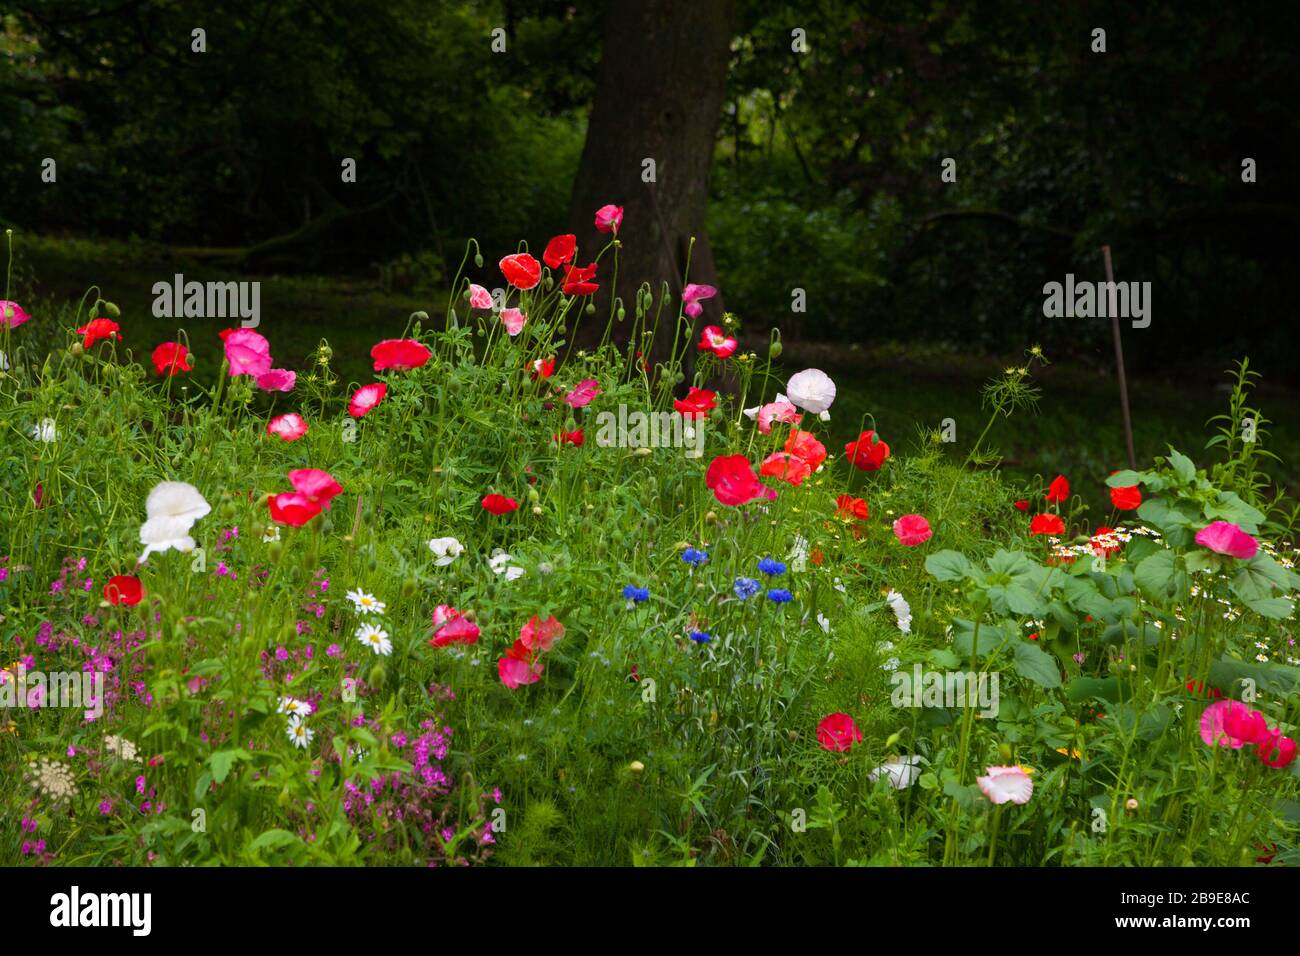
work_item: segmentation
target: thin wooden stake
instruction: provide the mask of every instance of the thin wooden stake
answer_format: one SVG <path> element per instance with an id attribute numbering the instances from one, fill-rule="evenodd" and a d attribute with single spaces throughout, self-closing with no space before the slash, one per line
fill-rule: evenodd
<path id="1" fill-rule="evenodd" d="M 1102 249 L 1106 276 L 1108 284 L 1108 310 L 1111 320 L 1121 404 L 1126 448 L 1130 470 L 1136 470 L 1136 460 L 1127 385 L 1119 319 L 1117 312 L 1117 289 L 1114 282 L 1110 245 L 1103 245 Z"/>

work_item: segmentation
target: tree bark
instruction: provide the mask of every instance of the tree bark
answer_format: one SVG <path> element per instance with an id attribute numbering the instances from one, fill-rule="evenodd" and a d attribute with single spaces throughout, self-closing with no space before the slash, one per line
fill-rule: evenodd
<path id="1" fill-rule="evenodd" d="M 729 64 L 734 0 L 611 0 L 606 11 L 601 64 L 582 157 L 571 196 L 570 217 L 579 241 L 580 264 L 586 265 L 610 237 L 594 230 L 594 211 L 607 203 L 624 206 L 617 286 L 615 290 L 611 254 L 601 260 L 598 314 L 585 320 L 578 341 L 587 344 L 602 335 L 611 295 L 620 295 L 629 315 L 634 312 L 636 288 L 648 281 L 657 297 L 665 281 L 673 298 L 663 312 L 676 317 L 692 236 L 696 240 L 686 281 L 718 285 L 704 227 L 709 175 Z M 717 324 L 722 313 L 720 297 L 703 303 L 706 312 L 698 324 Z M 655 359 L 663 358 L 669 339 L 664 328 L 656 338 Z M 654 180 L 647 183 L 646 162 L 654 159 Z"/>

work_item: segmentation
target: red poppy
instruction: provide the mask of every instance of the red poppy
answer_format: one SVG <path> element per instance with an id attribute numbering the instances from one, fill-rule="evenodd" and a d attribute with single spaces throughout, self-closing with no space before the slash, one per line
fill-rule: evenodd
<path id="1" fill-rule="evenodd" d="M 854 466 L 861 470 L 868 471 L 879 470 L 890 454 L 889 446 L 885 442 L 878 439 L 872 429 L 862 432 L 857 440 L 846 445 L 846 452 Z"/>
<path id="2" fill-rule="evenodd" d="M 613 231 L 616 235 L 620 227 L 624 213 L 623 207 L 608 204 L 598 209 L 595 215 L 594 223 L 597 230 L 604 233 Z"/>
<path id="3" fill-rule="evenodd" d="M 1048 513 L 1044 513 L 1033 516 L 1030 527 L 1030 534 L 1059 535 L 1064 533 L 1065 527 L 1063 520 L 1057 515 Z"/>
<path id="4" fill-rule="evenodd" d="M 795 455 L 784 452 L 777 452 L 768 456 L 762 463 L 760 469 L 760 475 L 779 478 L 793 485 L 797 486 L 812 473 L 807 461 Z"/>
<path id="5" fill-rule="evenodd" d="M 837 516 L 849 520 L 866 521 L 869 517 L 869 508 L 866 500 L 846 494 L 836 497 Z"/>
<path id="6" fill-rule="evenodd" d="M 106 318 L 97 318 L 92 320 L 85 326 L 76 330 L 78 334 L 84 335 L 83 346 L 88 349 L 98 341 L 111 338 L 121 338 L 118 334 L 120 327 L 117 322 Z"/>
<path id="7" fill-rule="evenodd" d="M 105 599 L 114 605 L 137 606 L 143 598 L 143 591 L 141 583 L 138 577 L 131 575 L 120 575 L 111 577 L 104 587 L 103 592 Z"/>
<path id="8" fill-rule="evenodd" d="M 555 368 L 555 357 L 547 357 L 549 358 L 533 360 L 529 367 L 530 375 L 535 379 L 548 379 L 553 375 Z"/>
<path id="9" fill-rule="evenodd" d="M 1114 487 L 1109 489 L 1110 498 L 1114 507 L 1119 510 L 1126 511 L 1136 510 L 1142 504 L 1142 497 L 1138 486 L 1129 486 L 1127 487 Z"/>
<path id="10" fill-rule="evenodd" d="M 824 717 L 819 723 L 817 729 L 817 740 L 824 749 L 834 752 L 848 752 L 854 744 L 864 739 L 852 716 L 844 713 L 836 712 Z"/>
<path id="11" fill-rule="evenodd" d="M 268 495 L 268 504 L 272 522 L 297 527 L 303 526 L 322 511 L 321 505 L 313 501 L 306 495 L 296 492 Z"/>
<path id="12" fill-rule="evenodd" d="M 428 643 L 434 647 L 442 647 L 455 643 L 470 645 L 476 643 L 481 631 L 475 623 L 464 618 L 460 611 L 446 605 L 439 605 L 434 611 L 432 620 L 435 633 Z"/>
<path id="13" fill-rule="evenodd" d="M 576 236 L 572 234 L 554 236 L 548 243 L 544 251 L 543 259 L 547 266 L 553 269 L 558 269 L 560 265 L 569 262 L 574 256 L 576 249 Z"/>
<path id="14" fill-rule="evenodd" d="M 538 261 L 532 256 L 526 253 L 518 253 L 502 258 L 499 263 L 499 268 L 509 284 L 521 290 L 528 290 L 533 288 L 539 283 L 541 270 Z"/>
<path id="15" fill-rule="evenodd" d="M 226 328 L 221 330 L 218 334 L 223 343 L 236 331 L 234 328 Z"/>
<path id="16" fill-rule="evenodd" d="M 825 460 L 827 456 L 826 448 L 811 432 L 795 430 L 790 433 L 783 450 L 802 459 L 808 464 L 810 471 L 816 470 Z"/>
<path id="17" fill-rule="evenodd" d="M 1297 742 L 1291 738 L 1282 735 L 1279 730 L 1269 732 L 1267 737 L 1259 743 L 1257 752 L 1260 760 L 1267 766 L 1280 769 L 1286 767 L 1295 759 L 1297 752 Z"/>
<path id="18" fill-rule="evenodd" d="M 691 386 L 685 399 L 674 399 L 674 409 L 686 418 L 702 418 L 711 410 L 716 407 L 716 393 L 706 389 L 702 389 Z"/>
<path id="19" fill-rule="evenodd" d="M 561 445 L 568 444 L 581 447 L 585 441 L 585 437 L 582 429 L 578 429 L 568 432 L 561 432 L 557 434 L 556 439 L 557 443 Z"/>
<path id="20" fill-rule="evenodd" d="M 519 508 L 519 501 L 494 493 L 484 497 L 481 502 L 483 509 L 498 516 L 513 512 Z"/>
<path id="21" fill-rule="evenodd" d="M 1187 690 L 1198 696 L 1204 696 L 1214 700 L 1223 699 L 1224 695 L 1220 689 L 1212 686 L 1207 688 L 1201 681 L 1193 679 L 1189 679 L 1185 686 Z"/>
<path id="22" fill-rule="evenodd" d="M 350 415 L 355 418 L 363 417 L 380 404 L 386 395 L 388 385 L 381 383 L 376 383 L 363 386 L 357 389 L 350 400 L 348 410 Z"/>
<path id="23" fill-rule="evenodd" d="M 406 370 L 422 367 L 428 362 L 432 354 L 426 346 L 414 339 L 382 340 L 371 348 L 370 354 L 373 360 L 373 369 L 377 372 L 389 369 Z"/>
<path id="24" fill-rule="evenodd" d="M 152 361 L 157 375 L 167 374 L 170 378 L 181 371 L 192 371 L 188 350 L 184 345 L 177 342 L 167 342 L 156 347 L 152 354 Z"/>
<path id="25" fill-rule="evenodd" d="M 578 296 L 590 295 L 598 290 L 599 284 L 589 281 L 595 277 L 598 265 L 594 262 L 585 267 L 567 266 L 563 282 L 562 290 L 565 295 Z"/>
<path id="26" fill-rule="evenodd" d="M 1068 480 L 1063 475 L 1059 475 L 1054 478 L 1049 487 L 1046 497 L 1046 501 L 1055 503 L 1064 502 L 1070 497 L 1070 488 Z"/>
<path id="27" fill-rule="evenodd" d="M 543 652 L 551 650 L 555 642 L 563 637 L 565 633 L 565 627 L 552 615 L 543 621 L 535 614 L 522 627 L 520 633 L 520 640 L 527 649 L 536 652 Z"/>
<path id="28" fill-rule="evenodd" d="M 1030 502 L 1025 499 L 1014 501 L 1014 507 L 1023 512 L 1027 512 L 1030 507 Z"/>
<path id="29" fill-rule="evenodd" d="M 706 473 L 706 484 L 720 503 L 730 506 L 737 506 L 748 503 L 766 492 L 746 457 L 742 455 L 718 456 L 711 463 Z"/>

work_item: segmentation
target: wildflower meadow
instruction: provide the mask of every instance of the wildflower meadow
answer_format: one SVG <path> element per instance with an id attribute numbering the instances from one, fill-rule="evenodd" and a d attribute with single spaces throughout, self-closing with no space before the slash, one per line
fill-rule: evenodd
<path id="1" fill-rule="evenodd" d="M 1265 478 L 1267 420 L 1251 399 L 1255 376 L 1244 358 L 1231 376 L 1231 398 L 1198 447 L 1172 448 L 1091 488 L 1066 473 L 1029 481 L 1003 476 L 988 427 L 1045 416 L 1034 379 L 1051 357 L 1032 344 L 982 392 L 988 426 L 954 456 L 940 427 L 910 431 L 885 418 L 842 416 L 832 375 L 783 363 L 780 332 L 748 350 L 736 315 L 705 326 L 701 308 L 718 290 L 685 277 L 597 307 L 596 291 L 619 270 L 624 209 L 608 204 L 591 214 L 603 244 L 582 249 L 573 234 L 526 240 L 496 265 L 495 291 L 469 280 L 493 270 L 471 244 L 435 314 L 374 316 L 368 375 L 348 381 L 328 340 L 296 369 L 278 359 L 276 322 L 186 323 L 165 340 L 142 337 L 105 276 L 74 305 L 42 313 L 7 285 L 0 311 L 0 626 L 0 860 L 11 866 L 1177 866 L 1280 866 L 1300 863 L 1300 652 L 1294 637 L 1297 508 Z"/>

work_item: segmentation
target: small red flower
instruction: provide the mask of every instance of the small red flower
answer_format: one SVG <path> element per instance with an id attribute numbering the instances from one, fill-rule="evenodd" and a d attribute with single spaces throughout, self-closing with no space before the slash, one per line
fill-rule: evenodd
<path id="1" fill-rule="evenodd" d="M 702 389 L 691 386 L 685 399 L 674 399 L 674 409 L 685 417 L 698 419 L 703 417 L 716 406 L 716 393 L 706 389 Z"/>
<path id="2" fill-rule="evenodd" d="M 531 377 L 535 379 L 548 379 L 554 374 L 555 366 L 555 357 L 549 357 L 544 359 L 538 359 L 530 363 L 529 370 Z"/>
<path id="3" fill-rule="evenodd" d="M 585 443 L 585 437 L 582 429 L 577 429 L 573 431 L 558 433 L 556 437 L 557 444 L 563 445 L 568 444 L 580 447 Z"/>
<path id="4" fill-rule="evenodd" d="M 520 638 L 515 641 L 505 656 L 499 658 L 498 665 L 499 677 L 506 686 L 513 690 L 520 686 L 534 683 L 539 680 L 544 668 L 539 655 L 531 651 Z"/>
<path id="5" fill-rule="evenodd" d="M 277 436 L 286 441 L 294 441 L 306 434 L 308 430 L 308 425 L 301 415 L 295 412 L 290 412 L 272 419 L 267 426 L 268 434 Z"/>
<path id="6" fill-rule="evenodd" d="M 595 277 L 598 265 L 594 262 L 585 267 L 567 266 L 563 282 L 562 290 L 565 295 L 578 296 L 590 295 L 596 292 L 600 286 L 591 280 Z"/>
<path id="7" fill-rule="evenodd" d="M 854 466 L 860 470 L 869 471 L 879 470 L 883 464 L 890 456 L 889 446 L 883 441 L 879 440 L 873 430 L 868 430 L 862 432 L 857 440 L 846 445 L 846 452 Z"/>
<path id="8" fill-rule="evenodd" d="M 866 521 L 869 517 L 869 508 L 866 500 L 846 494 L 836 497 L 837 516 L 849 520 Z"/>
<path id="9" fill-rule="evenodd" d="M 911 547 L 918 546 L 931 538 L 933 533 L 926 518 L 919 514 L 907 514 L 894 521 L 893 528 L 896 537 L 904 546 Z"/>
<path id="10" fill-rule="evenodd" d="M 85 326 L 76 330 L 80 334 L 84 335 L 83 346 L 88 349 L 100 340 L 112 338 L 120 339 L 118 322 L 105 318 L 95 318 Z"/>
<path id="11" fill-rule="evenodd" d="M 521 290 L 529 290 L 533 288 L 539 283 L 541 275 L 540 265 L 534 257 L 526 253 L 518 253 L 502 258 L 499 263 L 499 267 L 507 282 L 511 285 Z"/>
<path id="12" fill-rule="evenodd" d="M 864 739 L 852 716 L 844 713 L 836 712 L 824 717 L 819 723 L 817 729 L 817 740 L 824 749 L 834 752 L 848 752 L 854 744 Z"/>
<path id="13" fill-rule="evenodd" d="M 357 389 L 350 400 L 348 410 L 350 415 L 355 418 L 363 417 L 380 404 L 386 395 L 388 385 L 381 383 L 376 383 L 363 386 Z"/>
<path id="14" fill-rule="evenodd" d="M 1023 512 L 1027 512 L 1030 507 L 1030 502 L 1025 499 L 1014 501 L 1014 507 Z"/>
<path id="15" fill-rule="evenodd" d="M 297 527 L 303 526 L 322 511 L 321 505 L 313 501 L 303 494 L 295 492 L 267 496 L 271 520 L 277 523 Z"/>
<path id="16" fill-rule="evenodd" d="M 825 446 L 810 432 L 798 430 L 792 430 L 784 446 L 784 451 L 802 459 L 807 463 L 810 471 L 814 471 L 825 461 L 827 454 Z"/>
<path id="17" fill-rule="evenodd" d="M 733 337 L 727 336 L 719 326 L 708 326 L 703 329 L 698 347 L 702 351 L 709 351 L 719 358 L 725 359 L 733 354 L 738 346 L 738 340 Z"/>
<path id="18" fill-rule="evenodd" d="M 387 369 L 408 370 L 421 367 L 428 362 L 432 354 L 426 346 L 414 339 L 391 339 L 382 341 L 373 346 L 370 352 L 373 362 L 374 371 L 379 372 Z"/>
<path id="19" fill-rule="evenodd" d="M 1068 480 L 1063 475 L 1058 475 L 1050 484 L 1046 497 L 1046 501 L 1054 503 L 1064 502 L 1070 497 L 1070 488 Z"/>
<path id="20" fill-rule="evenodd" d="M 483 509 L 495 515 L 500 516 L 514 511 L 519 508 L 519 502 L 511 498 L 495 493 L 484 497 L 481 502 Z"/>
<path id="21" fill-rule="evenodd" d="M 310 501 L 317 504 L 329 511 L 331 500 L 343 491 L 342 486 L 327 472 L 317 469 L 298 469 L 289 472 L 288 477 L 296 492 L 305 496 Z"/>
<path id="22" fill-rule="evenodd" d="M 1109 489 L 1109 494 L 1113 505 L 1117 510 L 1126 511 L 1136 510 L 1142 504 L 1142 497 L 1138 486 L 1128 486 L 1126 487 L 1114 487 Z"/>
<path id="23" fill-rule="evenodd" d="M 131 575 L 119 575 L 111 577 L 104 587 L 103 592 L 105 599 L 114 605 L 137 606 L 143 598 L 142 585 L 138 577 Z"/>
<path id="24" fill-rule="evenodd" d="M 548 242 L 543 255 L 543 259 L 547 266 L 553 269 L 558 269 L 560 265 L 568 262 L 574 257 L 576 249 L 576 236 L 572 234 L 556 235 Z"/>
<path id="25" fill-rule="evenodd" d="M 1030 533 L 1034 535 L 1059 535 L 1064 533 L 1065 527 L 1063 520 L 1057 515 L 1048 513 L 1044 513 L 1033 516 L 1030 527 Z"/>
<path id="26" fill-rule="evenodd" d="M 464 618 L 460 611 L 446 605 L 439 605 L 433 613 L 432 621 L 435 632 L 429 643 L 432 647 L 443 647 L 455 643 L 469 645 L 476 643 L 481 631 L 475 623 Z"/>
<path id="27" fill-rule="evenodd" d="M 1267 766 L 1280 769 L 1286 767 L 1296 758 L 1297 750 L 1297 744 L 1295 740 L 1281 735 L 1280 731 L 1270 731 L 1268 737 L 1258 745 L 1258 755 L 1261 761 Z"/>
<path id="28" fill-rule="evenodd" d="M 169 342 L 158 345 L 153 351 L 152 360 L 156 374 L 161 376 L 165 374 L 171 377 L 182 371 L 192 371 L 192 367 L 189 361 L 189 351 L 183 344 L 176 342 Z"/>

